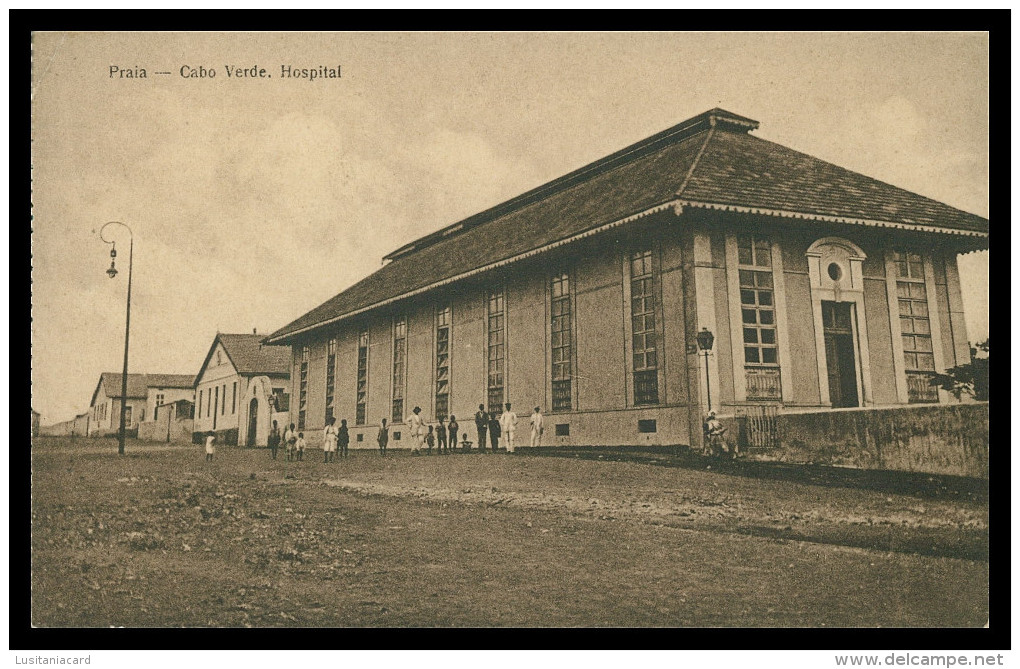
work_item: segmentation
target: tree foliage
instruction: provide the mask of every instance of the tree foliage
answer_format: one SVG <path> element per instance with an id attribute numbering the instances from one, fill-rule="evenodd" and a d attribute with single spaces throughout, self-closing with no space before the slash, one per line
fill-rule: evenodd
<path id="1" fill-rule="evenodd" d="M 931 380 L 931 385 L 937 386 L 951 393 L 959 400 L 966 394 L 977 400 L 989 400 L 989 356 L 979 358 L 974 356 L 974 349 L 972 349 L 972 358 L 970 362 L 947 369 L 945 374 L 936 374 Z M 976 349 L 989 353 L 989 339 L 976 344 Z"/>

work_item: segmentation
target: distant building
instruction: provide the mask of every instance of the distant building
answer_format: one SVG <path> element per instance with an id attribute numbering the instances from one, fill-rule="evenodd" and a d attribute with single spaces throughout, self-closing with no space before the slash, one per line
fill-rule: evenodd
<path id="1" fill-rule="evenodd" d="M 40 420 L 41 416 L 40 413 L 32 409 L 32 413 L 31 434 L 32 438 L 38 437 L 40 433 Z"/>
<path id="2" fill-rule="evenodd" d="M 210 430 L 216 433 L 221 444 L 265 445 L 269 427 L 270 413 L 276 413 L 276 408 L 271 406 L 270 397 L 275 396 L 273 403 L 282 409 L 288 405 L 287 389 L 289 385 L 290 353 L 284 348 L 262 345 L 262 336 L 257 334 L 220 334 L 216 336 L 196 377 L 196 402 L 194 422 L 195 441 L 199 441 L 201 434 Z"/>
<path id="3" fill-rule="evenodd" d="M 146 374 L 147 398 L 146 406 L 142 421 L 159 421 L 161 406 L 174 404 L 179 400 L 185 400 L 193 405 L 195 396 L 195 376 L 185 374 Z"/>
<path id="4" fill-rule="evenodd" d="M 122 385 L 122 374 L 106 372 L 101 374 L 90 403 L 90 417 L 87 436 L 101 437 L 118 434 L 120 427 L 120 416 Z M 128 374 L 125 416 L 127 431 L 136 432 L 141 418 L 144 414 L 147 398 L 146 374 Z"/>
<path id="5" fill-rule="evenodd" d="M 509 401 L 523 417 L 537 404 L 546 410 L 547 445 L 701 444 L 703 419 L 710 407 L 724 417 L 762 406 L 818 412 L 847 407 L 885 407 L 949 401 L 928 383 L 933 373 L 970 360 L 956 255 L 988 247 L 988 220 L 751 135 L 759 122 L 716 108 L 503 203 L 396 249 L 382 268 L 266 338 L 267 343 L 291 347 L 292 417 L 313 441 L 329 416 L 349 418 L 354 443 L 371 444 L 381 417 L 392 420 L 394 439 L 416 404 L 430 419 L 455 413 L 473 439 L 471 417 L 480 403 L 497 412 Z M 705 343 L 712 332 L 712 355 L 699 355 L 699 332 Z"/>
<path id="6" fill-rule="evenodd" d="M 177 374 L 146 374 L 147 403 L 143 419 L 139 426 L 139 439 L 158 441 L 190 442 L 192 438 L 194 403 L 194 376 Z"/>

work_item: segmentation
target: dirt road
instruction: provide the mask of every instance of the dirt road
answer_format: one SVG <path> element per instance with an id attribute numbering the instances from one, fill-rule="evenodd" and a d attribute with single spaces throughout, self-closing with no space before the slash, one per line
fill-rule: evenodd
<path id="1" fill-rule="evenodd" d="M 926 498 L 870 490 L 723 474 L 704 469 L 656 467 L 641 463 L 483 454 L 412 457 L 403 452 L 387 458 L 359 451 L 346 461 L 326 465 L 315 451 L 302 462 L 271 461 L 266 451 L 221 448 L 214 463 L 205 463 L 199 446 L 169 449 L 129 444 L 128 457 L 117 457 L 116 447 L 77 449 L 59 440 L 43 439 L 34 446 L 33 555 L 33 624 L 48 626 L 982 626 L 988 617 L 988 509 L 983 500 Z"/>

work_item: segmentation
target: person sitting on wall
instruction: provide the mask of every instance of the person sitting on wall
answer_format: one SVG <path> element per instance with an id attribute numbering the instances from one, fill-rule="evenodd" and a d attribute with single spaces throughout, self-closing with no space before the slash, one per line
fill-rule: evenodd
<path id="1" fill-rule="evenodd" d="M 708 418 L 705 424 L 706 444 L 707 451 L 711 455 L 722 457 L 725 453 L 735 458 L 735 454 L 728 449 L 723 437 L 727 430 L 717 418 L 715 411 L 710 411 Z"/>

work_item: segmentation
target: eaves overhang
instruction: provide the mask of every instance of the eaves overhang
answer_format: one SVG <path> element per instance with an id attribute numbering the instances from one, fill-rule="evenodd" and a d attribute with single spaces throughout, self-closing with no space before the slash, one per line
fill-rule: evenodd
<path id="1" fill-rule="evenodd" d="M 810 212 L 805 212 L 682 199 L 675 199 L 654 206 L 621 219 L 592 228 L 583 232 L 489 264 L 426 285 L 304 327 L 299 329 L 276 336 L 270 335 L 261 341 L 268 345 L 287 345 L 301 335 L 336 324 L 364 313 L 527 259 L 607 231 L 664 210 L 671 209 L 679 216 L 684 208 L 703 209 L 783 218 L 855 225 L 877 228 L 895 229 L 956 236 L 987 241 L 987 232 L 901 222 L 828 215 Z"/>

